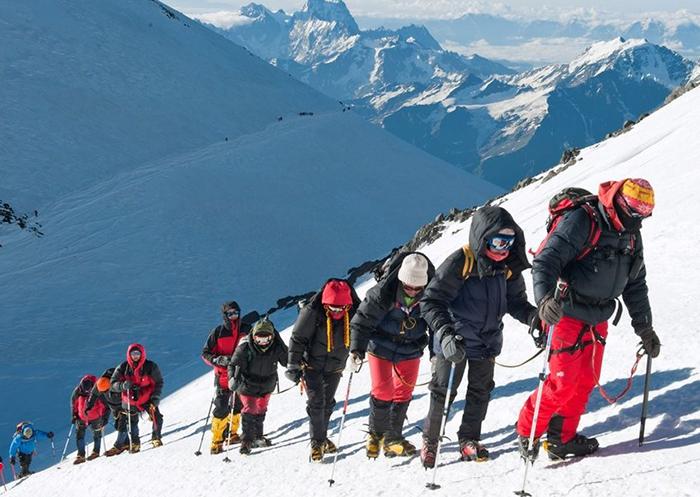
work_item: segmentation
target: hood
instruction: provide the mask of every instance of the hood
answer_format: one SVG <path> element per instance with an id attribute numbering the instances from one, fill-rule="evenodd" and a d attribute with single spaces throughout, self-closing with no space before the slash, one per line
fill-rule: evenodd
<path id="1" fill-rule="evenodd" d="M 146 352 L 144 347 L 141 344 L 135 343 L 129 346 L 127 350 L 127 362 L 134 372 L 141 369 L 146 359 Z M 136 366 L 131 359 L 130 354 L 133 349 L 139 349 L 141 352 L 141 359 Z"/>
<path id="2" fill-rule="evenodd" d="M 488 206 L 480 209 L 473 215 L 469 237 L 469 244 L 477 259 L 477 267 L 479 276 L 484 276 L 506 265 L 514 274 L 519 274 L 524 270 L 531 267 L 527 258 L 525 240 L 523 232 L 508 211 L 500 207 Z M 515 240 L 508 257 L 504 260 L 499 262 L 493 261 L 485 256 L 486 241 L 501 230 L 510 227 L 515 233 Z"/>
<path id="3" fill-rule="evenodd" d="M 599 201 L 603 209 L 611 224 L 616 231 L 623 231 L 625 228 L 614 206 L 614 198 L 615 196 L 622 186 L 626 179 L 621 179 L 623 180 L 600 183 L 598 195 Z"/>
<path id="4" fill-rule="evenodd" d="M 226 315 L 226 311 L 230 309 L 236 309 L 239 313 L 239 322 L 241 317 L 240 314 L 241 310 L 239 304 L 235 300 L 231 300 L 223 303 L 221 309 L 221 313 L 224 326 L 228 329 L 231 328 L 229 320 Z"/>
<path id="5" fill-rule="evenodd" d="M 95 384 L 97 379 L 94 375 L 86 375 L 81 378 L 78 387 L 79 391 L 84 394 L 88 394 L 92 388 Z"/>

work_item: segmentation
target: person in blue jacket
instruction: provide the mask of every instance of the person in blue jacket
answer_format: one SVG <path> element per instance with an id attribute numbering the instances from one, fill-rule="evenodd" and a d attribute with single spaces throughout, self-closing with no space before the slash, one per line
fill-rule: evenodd
<path id="1" fill-rule="evenodd" d="M 18 458 L 21 470 L 18 477 L 22 477 L 27 476 L 32 473 L 29 470 L 37 440 L 52 439 L 55 433 L 49 431 L 35 430 L 31 422 L 22 422 L 18 427 L 17 433 L 14 436 L 10 445 L 9 453 L 11 465 L 15 466 Z"/>

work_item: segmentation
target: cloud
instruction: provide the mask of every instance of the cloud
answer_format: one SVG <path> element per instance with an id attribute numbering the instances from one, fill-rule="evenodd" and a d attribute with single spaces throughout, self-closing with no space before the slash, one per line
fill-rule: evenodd
<path id="1" fill-rule="evenodd" d="M 228 11 L 220 11 L 216 12 L 213 12 L 202 14 L 193 15 L 191 16 L 203 22 L 211 24 L 219 28 L 228 29 L 234 26 L 239 26 L 252 23 L 253 19 L 241 15 L 240 12 Z"/>
<path id="2" fill-rule="evenodd" d="M 486 58 L 493 59 L 507 60 L 517 62 L 525 62 L 537 66 L 545 65 L 553 63 L 568 63 L 583 52 L 593 42 L 589 39 L 583 38 L 533 38 L 519 44 L 507 45 L 493 45 L 484 40 L 480 40 L 466 45 L 460 44 L 447 40 L 441 43 L 445 49 L 465 55 L 470 55 L 476 53 Z"/>

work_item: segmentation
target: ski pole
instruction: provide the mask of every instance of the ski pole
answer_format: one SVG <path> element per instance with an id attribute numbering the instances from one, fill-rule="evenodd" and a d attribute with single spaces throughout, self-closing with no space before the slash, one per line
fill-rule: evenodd
<path id="1" fill-rule="evenodd" d="M 53 438 L 51 438 L 52 457 L 53 458 L 55 459 L 56 454 L 54 442 Z"/>
<path id="2" fill-rule="evenodd" d="M 438 439 L 435 462 L 434 467 L 432 481 L 426 484 L 426 488 L 433 490 L 439 489 L 441 486 L 435 483 L 438 466 L 440 451 L 442 443 L 442 439 L 445 435 L 447 419 L 449 415 L 449 411 L 451 407 L 450 399 L 452 392 L 452 388 L 456 366 L 456 363 L 451 363 L 450 371 L 444 405 L 443 406 L 443 414 L 441 424 L 440 436 Z"/>
<path id="3" fill-rule="evenodd" d="M 338 440 L 337 445 L 338 449 L 335 454 L 333 463 L 332 467 L 331 476 L 329 480 L 329 486 L 331 486 L 336 482 L 333 478 L 334 474 L 339 451 L 340 449 L 341 438 L 349 402 L 349 398 L 352 380 L 354 373 L 355 372 L 351 371 L 349 376 L 343 408 L 339 430 L 338 436 Z"/>
<path id="4" fill-rule="evenodd" d="M 640 423 L 639 446 L 641 447 L 644 441 L 645 423 L 646 423 L 648 404 L 648 400 L 650 381 L 652 360 L 651 356 L 647 354 L 647 360 L 645 378 L 643 399 L 641 416 Z"/>
<path id="5" fill-rule="evenodd" d="M 216 395 L 215 393 L 212 397 L 209 408 L 208 413 L 206 417 L 204 425 L 202 429 L 202 435 L 200 441 L 199 446 L 196 452 L 195 453 L 196 456 L 200 456 L 202 453 L 201 454 L 201 449 L 203 444 L 203 440 L 206 432 L 206 427 L 208 423 L 211 414 L 215 399 Z"/>
<path id="6" fill-rule="evenodd" d="M 59 459 L 59 464 L 58 469 L 60 469 L 60 463 L 65 459 L 65 455 L 70 441 L 74 426 L 74 424 L 71 424 L 69 431 L 60 460 Z"/>
<path id="7" fill-rule="evenodd" d="M 13 481 L 15 481 L 17 478 L 16 471 L 14 465 L 15 464 L 11 464 L 11 472 L 13 477 Z"/>
<path id="8" fill-rule="evenodd" d="M 539 380 L 534 411 L 528 443 L 528 458 L 523 458 L 525 464 L 522 487 L 520 491 L 514 491 L 515 494 L 524 497 L 529 497 L 532 495 L 525 491 L 529 466 L 528 461 L 532 464 L 534 464 L 535 453 L 534 444 L 537 423 L 541 401 L 543 388 L 543 384 L 548 374 L 548 365 L 555 325 L 549 325 L 542 370 L 539 374 Z M 559 302 L 566 296 L 568 285 L 560 279 L 555 290 L 554 299 Z"/>
<path id="9" fill-rule="evenodd" d="M 131 402 L 130 404 L 131 391 L 129 388 L 127 391 L 127 420 L 129 435 L 128 433 L 129 443 L 129 451 L 131 454 L 133 449 L 132 438 L 132 432 L 131 409 Z"/>
<path id="10" fill-rule="evenodd" d="M 229 430 L 228 437 L 226 441 L 226 452 L 223 461 L 229 463 L 232 461 L 228 456 L 229 451 L 232 444 L 231 441 L 233 422 L 234 409 L 235 407 L 236 393 L 234 389 L 231 395 L 231 406 L 229 416 Z"/>

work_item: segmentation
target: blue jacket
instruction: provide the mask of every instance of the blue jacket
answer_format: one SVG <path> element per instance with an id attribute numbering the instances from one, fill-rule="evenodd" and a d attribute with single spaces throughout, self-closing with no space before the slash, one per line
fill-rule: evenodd
<path id="1" fill-rule="evenodd" d="M 30 454 L 34 452 L 37 441 L 48 439 L 48 433 L 40 430 L 35 430 L 29 422 L 22 425 L 21 431 L 28 426 L 33 428 L 33 436 L 27 439 L 23 436 L 21 432 L 14 435 L 9 450 L 9 456 L 12 458 L 19 452 L 23 454 Z"/>

